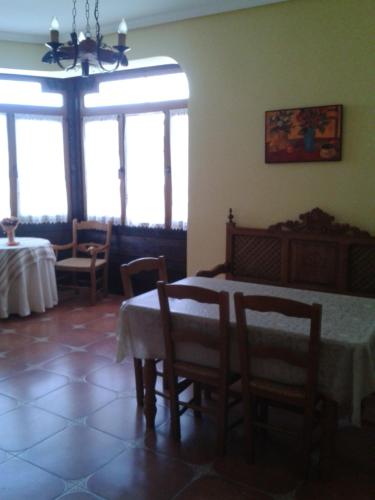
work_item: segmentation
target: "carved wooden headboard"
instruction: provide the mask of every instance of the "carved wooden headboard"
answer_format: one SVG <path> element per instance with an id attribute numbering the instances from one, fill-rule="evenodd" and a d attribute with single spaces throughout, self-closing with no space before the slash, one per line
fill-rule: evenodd
<path id="1" fill-rule="evenodd" d="M 299 220 L 277 223 L 266 229 L 258 229 L 239 227 L 234 223 L 232 210 L 230 209 L 227 226 L 226 241 L 226 262 L 210 271 L 199 271 L 198 276 L 212 276 L 220 272 L 225 272 L 228 279 L 255 282 L 299 288 L 304 288 L 360 295 L 375 296 L 375 239 L 366 232 L 347 224 L 334 223 L 334 217 L 317 208 L 311 211 L 299 216 Z"/>

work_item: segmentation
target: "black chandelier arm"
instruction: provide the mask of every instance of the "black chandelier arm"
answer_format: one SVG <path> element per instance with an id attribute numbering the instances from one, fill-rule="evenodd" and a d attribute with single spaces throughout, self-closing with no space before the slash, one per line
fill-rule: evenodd
<path id="1" fill-rule="evenodd" d="M 106 72 L 110 72 L 114 71 L 119 67 L 120 63 L 120 59 L 118 56 L 118 54 L 111 49 L 104 48 L 97 45 L 97 58 L 98 64 L 101 69 Z M 109 68 L 106 68 L 103 63 L 113 64 L 115 65 Z"/>

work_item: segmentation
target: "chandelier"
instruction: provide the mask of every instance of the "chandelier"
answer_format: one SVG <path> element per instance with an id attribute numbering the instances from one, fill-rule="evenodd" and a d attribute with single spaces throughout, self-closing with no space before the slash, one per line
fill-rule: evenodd
<path id="1" fill-rule="evenodd" d="M 81 66 L 83 78 L 89 76 L 90 66 L 96 67 L 104 71 L 114 71 L 120 66 L 128 66 L 128 61 L 125 53 L 130 49 L 126 45 L 127 24 L 123 18 L 118 28 L 118 44 L 112 47 L 105 44 L 101 33 L 99 21 L 99 0 L 95 0 L 94 12 L 95 24 L 95 37 L 92 36 L 90 22 L 90 4 L 89 0 L 85 0 L 85 10 L 86 24 L 85 33 L 81 32 L 77 37 L 76 24 L 76 17 L 77 11 L 76 6 L 77 0 L 73 0 L 72 17 L 72 30 L 69 41 L 64 44 L 59 42 L 59 24 L 55 16 L 53 17 L 50 28 L 50 40 L 46 45 L 50 50 L 43 56 L 42 61 L 49 64 L 56 63 L 60 68 L 70 70 L 75 68 Z M 64 66 L 62 61 L 71 61 L 70 65 Z"/>

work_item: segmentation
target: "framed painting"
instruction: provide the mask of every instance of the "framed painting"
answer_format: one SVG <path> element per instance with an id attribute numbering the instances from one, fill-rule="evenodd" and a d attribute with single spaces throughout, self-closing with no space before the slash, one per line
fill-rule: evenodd
<path id="1" fill-rule="evenodd" d="M 301 108 L 266 111 L 265 118 L 265 163 L 303 162 L 326 161 L 341 161 L 342 123 L 342 105 L 327 105 L 323 106 Z"/>

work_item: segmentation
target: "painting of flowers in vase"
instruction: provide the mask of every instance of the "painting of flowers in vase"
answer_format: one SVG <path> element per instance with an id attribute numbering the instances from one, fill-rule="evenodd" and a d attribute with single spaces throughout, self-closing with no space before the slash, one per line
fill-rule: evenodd
<path id="1" fill-rule="evenodd" d="M 342 121 L 342 105 L 328 105 L 323 106 L 267 111 L 265 118 L 266 127 L 265 132 L 265 163 L 307 162 L 320 161 L 341 161 Z"/>

